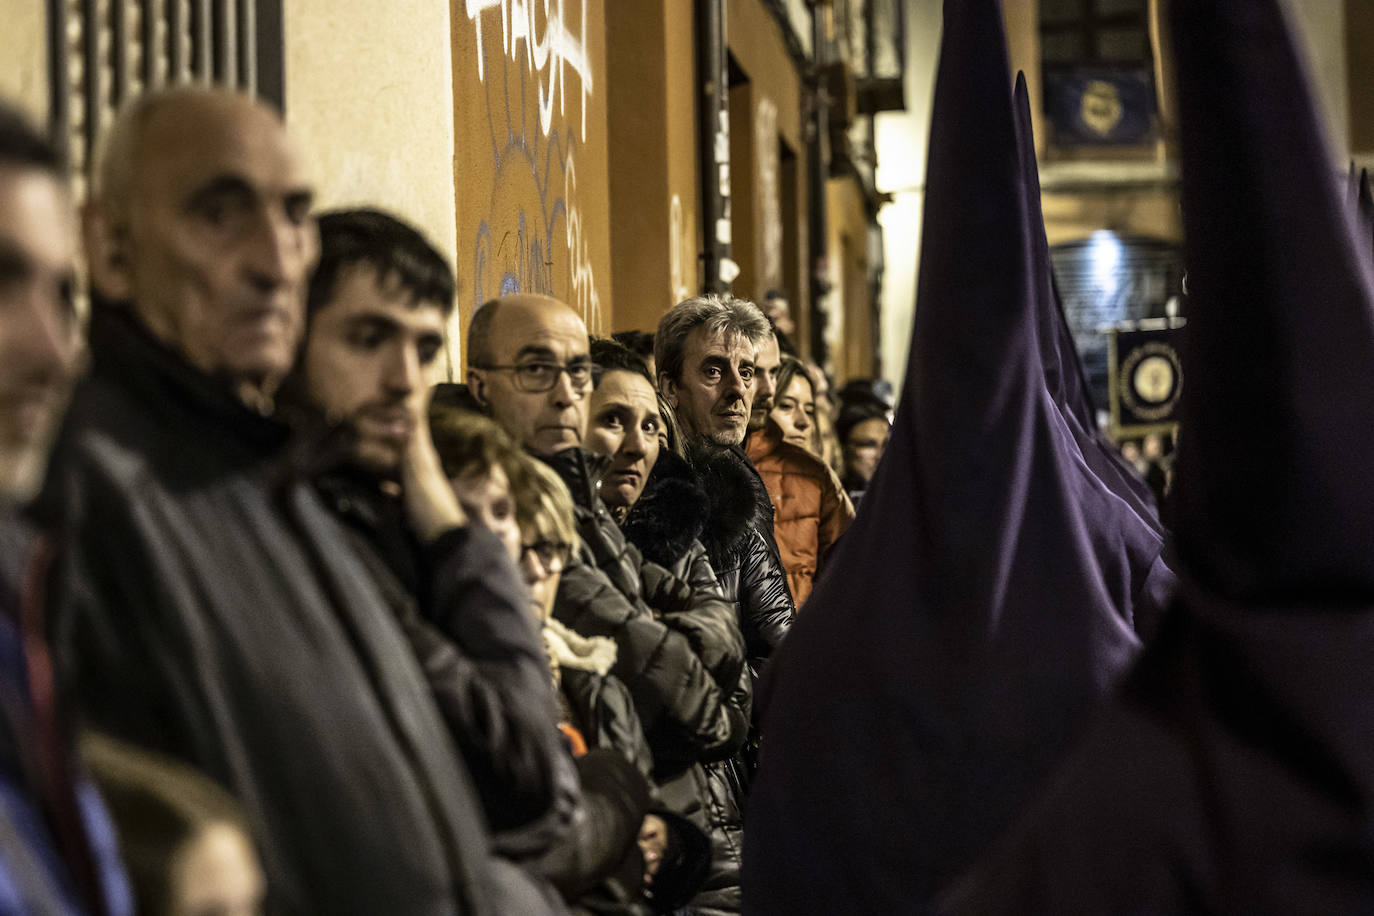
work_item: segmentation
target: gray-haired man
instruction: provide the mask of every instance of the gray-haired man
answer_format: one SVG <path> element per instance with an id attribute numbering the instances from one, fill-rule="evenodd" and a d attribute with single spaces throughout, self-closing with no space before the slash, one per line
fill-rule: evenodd
<path id="1" fill-rule="evenodd" d="M 755 675 L 790 628 L 796 612 L 773 534 L 773 508 L 763 483 L 742 449 L 753 401 L 759 390 L 759 349 L 773 337 L 767 320 L 756 306 L 746 300 L 708 295 L 684 300 L 662 317 L 654 339 L 659 391 L 674 410 L 686 440 L 688 459 L 710 500 L 710 517 L 701 536 L 722 592 L 732 602 L 745 639 L 751 669 Z M 740 904 L 737 865 L 742 832 L 743 788 L 749 778 L 747 760 L 742 756 L 707 767 L 722 823 L 716 828 L 730 837 L 732 849 L 718 850 L 711 878 L 694 903 L 705 912 L 738 912 Z"/>

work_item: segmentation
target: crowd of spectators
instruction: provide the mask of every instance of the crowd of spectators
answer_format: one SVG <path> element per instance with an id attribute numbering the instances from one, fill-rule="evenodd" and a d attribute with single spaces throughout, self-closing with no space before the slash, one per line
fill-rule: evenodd
<path id="1" fill-rule="evenodd" d="M 477 309 L 468 328 L 464 383 L 431 385 L 454 307 L 455 275 L 437 249 L 402 217 L 369 208 L 314 213 L 312 183 L 278 114 L 251 98 L 219 90 L 177 89 L 144 95 L 122 111 L 103 142 L 78 230 L 64 165 L 49 143 L 7 107 L 0 116 L 0 413 L 5 565 L 0 601 L 7 703 L 0 851 L 0 911 L 101 913 L 740 912 L 744 807 L 762 739 L 751 711 L 757 679 L 855 511 L 842 483 L 870 476 L 883 445 L 854 445 L 855 460 L 831 466 L 822 371 L 791 356 L 785 299 L 769 298 L 770 318 L 747 300 L 703 295 L 670 307 L 656 330 L 593 340 L 575 310 L 545 295 L 508 294 Z M 89 271 L 89 321 L 76 315 L 78 250 Z M 891 403 L 863 406 L 887 426 Z"/>

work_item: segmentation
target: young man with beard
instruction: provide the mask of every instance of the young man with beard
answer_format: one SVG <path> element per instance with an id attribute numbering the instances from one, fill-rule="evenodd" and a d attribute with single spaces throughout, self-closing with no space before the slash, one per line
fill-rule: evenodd
<path id="1" fill-rule="evenodd" d="M 520 862 L 544 854 L 566 831 L 578 799 L 577 777 L 557 735 L 554 697 L 549 687 L 542 647 L 526 613 L 527 591 L 503 544 L 480 524 L 470 524 L 442 470 L 427 427 L 428 373 L 443 351 L 445 328 L 453 307 L 454 277 L 443 257 L 413 228 L 378 210 L 353 210 L 327 213 L 318 218 L 321 255 L 307 294 L 307 333 L 301 361 L 286 390 L 348 439 L 337 464 L 314 477 L 324 501 L 352 532 L 361 557 L 370 564 L 427 675 L 441 712 L 472 776 L 498 852 Z"/>
<path id="2" fill-rule="evenodd" d="M 755 362 L 754 395 L 751 406 L 748 434 L 756 433 L 765 427 L 768 415 L 774 405 L 777 387 L 777 380 L 781 365 L 782 356 L 776 331 L 770 327 L 770 332 L 759 348 Z"/>
<path id="3" fill-rule="evenodd" d="M 80 365 L 80 333 L 73 305 L 75 224 L 63 166 L 55 150 L 15 112 L 0 103 L 0 692 L 9 699 L 0 706 L 0 895 L 0 911 L 132 913 L 129 889 L 116 855 L 114 833 L 98 797 L 74 767 L 75 753 L 63 714 L 66 696 L 56 695 L 46 643 L 42 583 L 46 579 L 52 541 L 33 530 L 20 514 L 41 483 L 50 447 Z"/>

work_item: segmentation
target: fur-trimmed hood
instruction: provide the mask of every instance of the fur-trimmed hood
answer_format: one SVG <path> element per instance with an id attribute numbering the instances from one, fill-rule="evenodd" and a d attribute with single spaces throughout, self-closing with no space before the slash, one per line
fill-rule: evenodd
<path id="1" fill-rule="evenodd" d="M 741 451 L 715 447 L 692 449 L 686 460 L 670 452 L 661 452 L 642 495 L 622 526 L 625 535 L 647 559 L 669 568 L 687 552 L 694 538 L 703 542 L 714 565 L 722 558 L 741 556 L 747 545 L 751 526 L 763 506 L 769 506 L 766 490 Z"/>
<path id="2" fill-rule="evenodd" d="M 741 448 L 698 445 L 689 450 L 687 460 L 693 469 L 698 485 L 706 492 L 709 509 L 709 518 L 700 537 L 714 566 L 720 571 L 736 566 L 749 548 L 750 532 L 756 526 L 772 537 L 772 504 L 762 481 Z"/>
<path id="3" fill-rule="evenodd" d="M 711 512 L 707 493 L 698 483 L 690 465 L 676 454 L 666 450 L 661 452 L 650 474 L 642 495 L 630 511 L 621 527 L 626 539 L 636 546 L 646 559 L 670 569 L 686 554 L 694 540 L 702 536 Z"/>

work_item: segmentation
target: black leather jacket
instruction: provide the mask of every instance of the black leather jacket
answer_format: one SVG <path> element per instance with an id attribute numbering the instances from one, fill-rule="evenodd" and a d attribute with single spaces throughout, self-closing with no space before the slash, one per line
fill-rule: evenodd
<path id="1" fill-rule="evenodd" d="M 756 673 L 789 631 L 796 614 L 784 568 L 773 537 L 773 509 L 764 485 L 741 447 L 697 447 L 687 455 L 699 484 L 709 498 L 709 516 L 701 538 L 723 595 L 733 603 L 746 643 L 750 665 Z"/>
<path id="2" fill-rule="evenodd" d="M 617 644 L 617 663 L 611 671 L 629 687 L 654 759 L 654 776 L 659 782 L 680 773 L 696 762 L 728 758 L 742 747 L 748 733 L 748 710 L 730 702 L 730 691 L 721 689 L 714 673 L 735 670 L 743 663 L 743 646 L 727 624 L 729 608 L 715 591 L 696 590 L 657 564 L 647 562 L 627 540 L 600 499 L 597 487 L 605 464 L 576 447 L 544 459 L 560 475 L 573 495 L 581 542 L 562 575 L 553 615 L 577 633 L 612 637 Z M 701 627 L 712 627 L 713 637 L 701 638 Z"/>
<path id="3" fill-rule="evenodd" d="M 623 527 L 627 538 L 650 560 L 662 565 L 700 591 L 719 593 L 718 578 L 699 539 L 709 517 L 710 501 L 699 485 L 689 464 L 671 453 L 661 453 L 641 498 L 629 514 Z M 709 834 L 712 850 L 711 869 L 692 904 L 694 913 L 738 913 L 741 905 L 741 866 L 744 788 L 740 781 L 744 766 L 733 759 L 696 765 L 660 787 L 664 801 Z M 748 713 L 752 699 L 752 678 L 747 666 L 713 669 L 721 688 L 729 692 L 730 702 Z M 742 640 L 733 611 L 727 610 L 727 625 L 734 640 Z M 709 645 L 712 637 L 705 633 L 700 640 Z"/>

